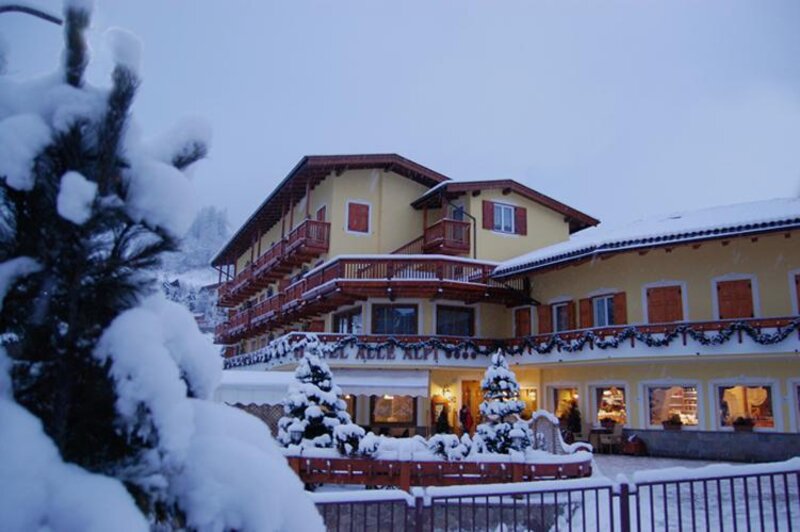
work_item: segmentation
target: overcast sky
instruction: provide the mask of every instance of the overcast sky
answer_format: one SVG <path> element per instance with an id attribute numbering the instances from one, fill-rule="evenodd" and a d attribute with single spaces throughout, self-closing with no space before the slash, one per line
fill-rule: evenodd
<path id="1" fill-rule="evenodd" d="M 200 203 L 226 207 L 235 227 L 243 221 L 304 154 L 396 152 L 455 179 L 513 178 L 613 225 L 660 212 L 800 194 L 800 0 L 771 1 L 592 0 L 583 2 L 347 1 L 98 0 L 90 38 L 97 61 L 90 72 L 92 82 L 106 84 L 110 67 L 102 36 L 106 28 L 119 25 L 136 33 L 144 41 L 143 83 L 134 108 L 145 135 L 156 135 L 182 116 L 203 116 L 213 125 L 214 142 L 209 160 L 198 166 L 195 177 Z M 61 34 L 57 27 L 22 15 L 0 15 L 0 34 L 8 51 L 8 73 L 27 77 L 52 70 L 60 52 Z M 60 2 L 43 0 L 35 3 L 59 10 Z"/>

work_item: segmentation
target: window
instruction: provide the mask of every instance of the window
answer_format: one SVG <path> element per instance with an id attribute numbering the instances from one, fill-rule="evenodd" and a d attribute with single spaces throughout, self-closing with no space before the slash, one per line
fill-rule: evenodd
<path id="1" fill-rule="evenodd" d="M 342 398 L 345 402 L 346 406 L 346 410 L 350 415 L 351 419 L 355 424 L 356 420 L 357 410 L 357 405 L 356 396 L 351 394 L 347 394 Z"/>
<path id="2" fill-rule="evenodd" d="M 385 395 L 380 397 L 372 396 L 371 399 L 370 420 L 371 424 L 398 425 L 414 426 L 416 418 L 416 401 L 414 397 L 406 396 L 395 396 Z"/>
<path id="3" fill-rule="evenodd" d="M 534 387 L 521 387 L 520 392 L 520 399 L 524 404 L 524 409 L 521 415 L 522 418 L 527 419 L 531 419 L 533 412 L 538 411 L 538 390 Z"/>
<path id="4" fill-rule="evenodd" d="M 750 279 L 741 279 L 743 280 L 718 281 L 716 287 L 719 319 L 752 318 L 754 314 L 752 283 Z"/>
<path id="5" fill-rule="evenodd" d="M 514 207 L 509 205 L 494 203 L 494 219 L 493 230 L 506 233 L 514 233 Z"/>
<path id="6" fill-rule="evenodd" d="M 418 333 L 417 305 L 373 305 L 372 310 L 372 330 L 373 334 L 380 334 L 391 335 L 395 334 L 404 335 L 414 335 Z"/>
<path id="7" fill-rule="evenodd" d="M 465 211 L 463 205 L 452 205 L 451 208 L 451 216 L 453 220 L 463 221 L 465 216 Z"/>
<path id="8" fill-rule="evenodd" d="M 436 309 L 437 314 L 436 319 L 436 335 L 461 336 L 474 336 L 474 308 L 445 306 L 439 305 Z"/>
<path id="9" fill-rule="evenodd" d="M 569 315 L 569 303 L 565 302 L 552 305 L 553 332 L 559 332 L 571 329 Z"/>
<path id="10" fill-rule="evenodd" d="M 370 206 L 366 204 L 354 202 L 348 202 L 348 220 L 347 225 L 348 231 L 360 233 L 368 233 L 369 231 Z"/>
<path id="11" fill-rule="evenodd" d="M 357 335 L 362 334 L 363 330 L 362 323 L 362 315 L 361 306 L 350 310 L 335 314 L 333 328 L 334 332 L 342 334 L 353 334 Z"/>
<path id="12" fill-rule="evenodd" d="M 772 386 L 768 385 L 757 386 L 729 385 L 717 386 L 717 392 L 719 412 L 719 427 L 730 427 L 737 418 L 751 418 L 755 423 L 755 427 L 775 428 L 775 421 L 773 411 L 773 405 Z"/>
<path id="13" fill-rule="evenodd" d="M 573 403 L 577 404 L 579 398 L 578 389 L 576 388 L 569 387 L 567 388 L 552 388 L 553 397 L 554 413 L 560 419 L 564 417 L 569 412 L 572 407 Z"/>
<path id="14" fill-rule="evenodd" d="M 622 386 L 599 386 L 594 388 L 594 398 L 596 410 L 596 422 L 600 423 L 612 421 L 618 424 L 625 424 L 627 420 L 625 388 Z"/>
<path id="15" fill-rule="evenodd" d="M 647 315 L 648 323 L 664 323 L 680 321 L 684 321 L 683 309 L 682 286 L 674 286 L 652 287 L 646 289 L 647 311 Z"/>
<path id="16" fill-rule="evenodd" d="M 596 297 L 592 299 L 594 322 L 594 326 L 597 327 L 611 326 L 615 323 L 614 318 L 614 299 L 612 295 L 606 296 Z"/>
<path id="17" fill-rule="evenodd" d="M 660 425 L 675 414 L 679 415 L 684 425 L 691 426 L 698 424 L 698 394 L 696 386 L 673 385 L 675 386 L 654 386 L 648 388 L 649 414 L 649 425 Z"/>

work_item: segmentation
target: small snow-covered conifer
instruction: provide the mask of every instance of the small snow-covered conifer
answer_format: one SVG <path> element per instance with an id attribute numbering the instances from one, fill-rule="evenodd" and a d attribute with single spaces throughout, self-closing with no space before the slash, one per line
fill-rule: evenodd
<path id="1" fill-rule="evenodd" d="M 342 389 L 333 383 L 333 375 L 328 365 L 321 358 L 321 344 L 314 335 L 308 337 L 304 349 L 304 355 L 300 360 L 295 372 L 296 382 L 291 385 L 284 406 L 285 416 L 279 420 L 278 440 L 286 447 L 292 444 L 292 433 L 302 433 L 300 444 L 308 447 L 328 448 L 333 447 L 335 443 L 346 454 L 352 454 L 356 452 L 360 438 L 364 435 L 364 430 L 353 424 L 342 396 Z"/>
<path id="2" fill-rule="evenodd" d="M 484 394 L 484 401 L 480 404 L 480 409 L 484 422 L 477 426 L 477 434 L 488 452 L 507 453 L 513 446 L 513 437 L 521 438 L 523 448 L 530 446 L 531 438 L 531 432 L 527 424 L 520 419 L 519 415 L 524 409 L 524 403 L 518 400 L 519 392 L 519 386 L 515 374 L 511 371 L 503 354 L 499 351 L 491 357 L 491 364 L 485 373 L 481 384 Z"/>

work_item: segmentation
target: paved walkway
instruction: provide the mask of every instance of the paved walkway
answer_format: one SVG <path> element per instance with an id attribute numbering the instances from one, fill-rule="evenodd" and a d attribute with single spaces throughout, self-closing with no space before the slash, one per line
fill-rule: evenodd
<path id="1" fill-rule="evenodd" d="M 675 467 L 697 468 L 712 464 L 725 463 L 727 462 L 696 460 L 665 458 L 631 456 L 623 455 L 595 454 L 594 458 L 596 466 L 601 473 L 611 479 L 615 479 L 619 473 L 623 474 L 630 478 L 635 471 L 645 470 L 660 469 Z"/>

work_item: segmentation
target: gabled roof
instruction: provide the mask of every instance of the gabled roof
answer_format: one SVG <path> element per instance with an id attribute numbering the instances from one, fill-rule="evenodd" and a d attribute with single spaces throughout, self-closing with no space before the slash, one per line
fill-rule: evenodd
<path id="1" fill-rule="evenodd" d="M 600 223 L 597 219 L 513 180 L 505 179 L 501 180 L 459 181 L 448 181 L 440 184 L 428 191 L 418 199 L 412 202 L 412 206 L 417 209 L 428 207 L 440 207 L 443 199 L 453 199 L 461 195 L 471 192 L 477 192 L 485 190 L 500 190 L 517 193 L 521 196 L 551 209 L 565 216 L 570 223 L 570 232 L 575 232 Z"/>
<path id="2" fill-rule="evenodd" d="M 215 256 L 211 262 L 212 266 L 217 266 L 227 263 L 244 252 L 256 236 L 259 229 L 265 230 L 271 227 L 280 220 L 285 206 L 296 204 L 305 195 L 306 187 L 313 188 L 328 175 L 332 172 L 339 174 L 347 170 L 376 168 L 397 173 L 425 186 L 432 187 L 450 179 L 444 175 L 396 154 L 364 154 L 356 155 L 304 156 Z"/>
<path id="3" fill-rule="evenodd" d="M 634 249 L 671 246 L 703 240 L 728 238 L 743 235 L 780 231 L 800 228 L 800 198 L 788 198 L 744 203 L 670 214 L 637 221 L 614 229 L 607 229 L 602 226 L 585 230 L 575 234 L 567 241 L 536 250 L 501 263 L 494 272 L 494 277 L 505 277 L 548 268 L 611 253 L 617 253 Z"/>

